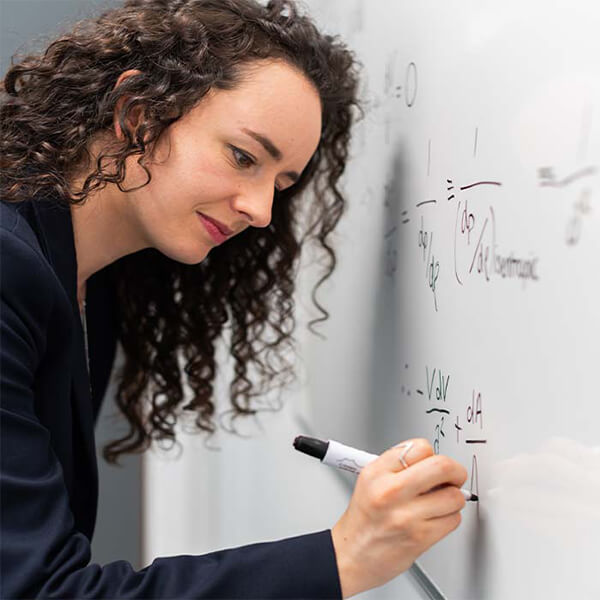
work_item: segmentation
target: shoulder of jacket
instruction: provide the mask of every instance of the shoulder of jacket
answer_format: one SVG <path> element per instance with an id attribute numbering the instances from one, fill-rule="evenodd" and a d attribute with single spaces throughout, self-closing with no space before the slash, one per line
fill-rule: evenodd
<path id="1" fill-rule="evenodd" d="M 30 348 L 35 350 L 38 360 L 46 350 L 47 328 L 58 305 L 56 300 L 60 297 L 61 285 L 52 267 L 44 255 L 33 230 L 25 218 L 16 210 L 0 201 L 1 218 L 0 233 L 0 286 L 2 309 L 0 313 L 3 324 L 8 324 L 9 328 L 20 332 L 24 339 L 29 341 Z"/>
<path id="2" fill-rule="evenodd" d="M 25 206 L 25 202 L 21 203 L 10 203 L 1 201 L 0 204 L 0 228 L 5 232 L 21 239 L 37 253 L 43 257 L 44 256 L 37 237 L 30 224 L 20 213 L 21 208 Z"/>
<path id="3" fill-rule="evenodd" d="M 0 275 L 3 300 L 23 301 L 27 298 L 31 301 L 36 302 L 43 297 L 46 302 L 55 296 L 55 291 L 60 288 L 60 283 L 52 267 L 42 251 L 37 237 L 29 224 L 18 211 L 4 203 L 0 201 Z"/>

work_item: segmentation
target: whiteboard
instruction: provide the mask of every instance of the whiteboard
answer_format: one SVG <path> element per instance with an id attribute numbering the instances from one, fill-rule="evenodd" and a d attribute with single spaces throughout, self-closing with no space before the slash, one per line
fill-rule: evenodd
<path id="1" fill-rule="evenodd" d="M 364 64 L 362 90 L 368 110 L 353 139 L 353 155 L 344 183 L 350 206 L 336 237 L 340 265 L 319 296 L 332 315 L 321 331 L 327 339 L 313 338 L 303 348 L 313 432 L 377 453 L 408 437 L 427 437 L 439 452 L 460 460 L 469 471 L 468 485 L 481 496 L 481 503 L 464 508 L 462 527 L 419 558 L 418 564 L 446 598 L 461 600 L 600 598 L 596 540 L 600 538 L 600 398 L 598 392 L 600 321 L 600 5 L 589 1 L 382 1 L 317 0 L 306 4 L 327 30 L 341 34 Z M 386 587 L 386 597 L 394 598 L 393 585 Z"/>

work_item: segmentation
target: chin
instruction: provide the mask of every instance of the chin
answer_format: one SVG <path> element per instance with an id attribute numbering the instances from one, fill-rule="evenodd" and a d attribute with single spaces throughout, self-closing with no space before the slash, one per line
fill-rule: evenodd
<path id="1" fill-rule="evenodd" d="M 175 261 L 183 264 L 192 265 L 199 264 L 205 259 L 212 248 L 204 246 L 200 249 L 186 249 L 180 248 L 176 249 L 170 248 L 159 248 L 162 254 Z"/>

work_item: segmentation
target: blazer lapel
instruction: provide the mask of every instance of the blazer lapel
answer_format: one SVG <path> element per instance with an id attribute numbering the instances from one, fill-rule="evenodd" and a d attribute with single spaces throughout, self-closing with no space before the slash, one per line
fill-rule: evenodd
<path id="1" fill-rule="evenodd" d="M 38 221 L 41 244 L 63 287 L 70 301 L 73 313 L 75 339 L 73 344 L 74 352 L 72 363 L 72 401 L 74 422 L 74 447 L 80 450 L 73 458 L 75 476 L 86 480 L 74 480 L 74 506 L 85 506 L 89 509 L 96 506 L 98 490 L 96 452 L 95 447 L 93 406 L 90 383 L 90 377 L 87 366 L 84 334 L 77 299 L 77 264 L 70 206 L 49 199 L 31 202 Z M 91 537 L 95 520 L 95 509 L 89 511 L 89 521 L 84 528 L 86 533 Z"/>

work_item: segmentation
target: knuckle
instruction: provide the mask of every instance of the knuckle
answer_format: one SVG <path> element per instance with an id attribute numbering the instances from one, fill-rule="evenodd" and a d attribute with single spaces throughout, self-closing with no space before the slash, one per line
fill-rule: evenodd
<path id="1" fill-rule="evenodd" d="M 370 485 L 369 494 L 369 504 L 376 510 L 384 510 L 390 506 L 393 493 L 391 486 L 379 484 Z"/>
<path id="2" fill-rule="evenodd" d="M 362 469 L 358 476 L 357 481 L 359 480 L 363 482 L 367 482 L 373 480 L 377 469 L 373 465 L 373 463 L 369 463 Z"/>
<path id="3" fill-rule="evenodd" d="M 447 456 L 439 455 L 436 458 L 436 468 L 439 474 L 448 480 L 460 481 L 462 485 L 467 478 L 467 473 L 465 468 L 455 460 Z"/>
<path id="4" fill-rule="evenodd" d="M 440 475 L 446 476 L 450 474 L 454 468 L 453 460 L 443 455 L 438 455 L 431 458 L 432 461 L 436 470 L 437 470 Z"/>
<path id="5" fill-rule="evenodd" d="M 413 441 L 414 445 L 418 451 L 418 453 L 426 457 L 434 455 L 434 450 L 431 444 L 428 439 L 422 438 L 418 438 Z"/>

